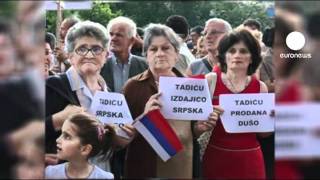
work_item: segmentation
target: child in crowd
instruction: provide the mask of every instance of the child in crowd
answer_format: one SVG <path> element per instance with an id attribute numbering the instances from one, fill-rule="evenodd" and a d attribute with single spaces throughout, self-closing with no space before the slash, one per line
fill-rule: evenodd
<path id="1" fill-rule="evenodd" d="M 72 116 L 67 120 L 64 123 L 62 127 L 62 133 L 58 139 L 56 140 L 57 144 L 57 155 L 59 159 L 69 161 L 65 163 L 52 166 L 48 166 L 45 171 L 45 179 L 77 179 L 81 178 L 92 179 L 113 179 L 114 177 L 112 173 L 106 172 L 98 167 L 94 165 L 89 162 L 89 158 L 93 157 L 97 155 L 104 154 L 105 158 L 110 156 L 112 148 L 112 140 L 115 135 L 115 131 L 112 127 L 108 125 L 104 125 L 96 120 L 95 118 L 87 114 L 82 113 Z"/>

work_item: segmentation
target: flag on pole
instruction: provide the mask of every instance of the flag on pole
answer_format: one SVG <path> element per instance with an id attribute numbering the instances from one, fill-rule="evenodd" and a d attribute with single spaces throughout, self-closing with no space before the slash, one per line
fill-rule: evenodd
<path id="1" fill-rule="evenodd" d="M 141 119 L 139 120 L 135 123 L 133 125 L 152 147 L 161 158 L 164 161 L 166 161 L 183 149 L 183 146 L 180 141 L 176 134 L 167 121 L 162 115 L 159 110 L 155 110 L 150 112 Z"/>

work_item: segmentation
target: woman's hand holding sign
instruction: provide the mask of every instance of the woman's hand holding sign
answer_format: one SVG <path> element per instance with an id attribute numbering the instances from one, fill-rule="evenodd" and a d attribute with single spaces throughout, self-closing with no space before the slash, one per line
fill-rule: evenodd
<path id="1" fill-rule="evenodd" d="M 217 106 L 214 106 L 213 108 L 213 112 L 211 113 L 210 114 L 207 121 L 198 121 L 195 126 L 194 132 L 197 137 L 198 137 L 203 133 L 207 131 L 212 130 L 216 125 L 216 123 L 220 116 L 223 112 L 224 111 L 221 107 Z"/>

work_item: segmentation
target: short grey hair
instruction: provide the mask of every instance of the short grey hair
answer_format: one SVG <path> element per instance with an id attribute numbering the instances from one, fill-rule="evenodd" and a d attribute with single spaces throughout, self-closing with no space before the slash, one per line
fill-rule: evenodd
<path id="1" fill-rule="evenodd" d="M 231 27 L 230 23 L 223 19 L 219 18 L 212 18 L 208 20 L 207 20 L 205 24 L 205 29 L 204 27 L 205 31 L 207 27 L 210 23 L 223 23 L 225 27 L 225 31 L 228 33 L 230 33 L 232 30 L 232 25 Z"/>
<path id="2" fill-rule="evenodd" d="M 150 45 L 153 38 L 159 36 L 164 36 L 170 43 L 175 49 L 178 53 L 180 48 L 181 42 L 181 38 L 169 27 L 165 25 L 160 24 L 156 24 L 150 23 L 145 29 L 144 37 L 143 50 L 143 55 L 146 56 L 146 53 Z"/>
<path id="3" fill-rule="evenodd" d="M 82 21 L 84 22 L 79 22 L 77 23 L 69 29 L 65 38 L 65 43 L 66 41 L 65 47 L 65 51 L 70 53 L 74 50 L 75 46 L 75 41 L 80 38 L 85 37 L 92 37 L 96 39 L 101 42 L 102 42 L 102 46 L 106 49 L 109 41 L 109 37 L 106 28 L 102 25 L 101 24 L 90 21 Z"/>
<path id="4" fill-rule="evenodd" d="M 128 30 L 128 37 L 131 38 L 136 36 L 137 32 L 137 27 L 135 22 L 129 18 L 128 17 L 120 16 L 110 20 L 107 26 L 107 30 L 109 34 L 110 32 L 110 30 L 113 25 L 118 24 L 126 24 L 128 28 L 129 32 Z"/>

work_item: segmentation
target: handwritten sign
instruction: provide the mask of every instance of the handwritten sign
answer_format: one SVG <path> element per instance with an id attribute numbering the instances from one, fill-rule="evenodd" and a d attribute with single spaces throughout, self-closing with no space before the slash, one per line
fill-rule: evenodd
<path id="1" fill-rule="evenodd" d="M 116 131 L 118 135 L 125 137 L 127 137 L 126 133 L 121 130 L 120 127 L 125 125 L 123 124 L 131 124 L 133 120 L 126 101 L 124 95 L 119 93 L 114 93 L 98 91 L 99 92 L 96 92 L 92 103 L 89 111 L 94 115 L 102 122 L 108 124 L 115 124 L 117 127 Z"/>
<path id="2" fill-rule="evenodd" d="M 213 110 L 210 96 L 209 92 L 208 83 L 206 79 L 185 78 L 173 77 L 160 77 L 159 84 L 159 91 L 163 94 L 160 96 L 160 100 L 163 106 L 161 110 L 162 115 L 167 119 L 186 120 L 207 120 L 210 114 Z"/>
<path id="3" fill-rule="evenodd" d="M 309 158 L 320 157 L 320 153 L 319 149 L 320 145 L 320 104 L 310 103 L 302 103 L 298 104 L 276 105 L 276 112 L 275 135 L 275 155 L 276 159 L 290 159 Z"/>
<path id="4" fill-rule="evenodd" d="M 274 131 L 274 118 L 270 116 L 271 111 L 274 110 L 274 94 L 264 93 L 258 93 L 256 94 L 224 94 L 220 95 L 219 100 L 219 105 L 224 109 L 224 113 L 220 116 L 223 125 L 226 131 L 230 133 L 235 133 L 258 132 L 270 132 Z"/>

